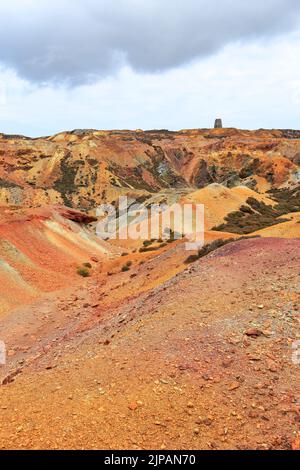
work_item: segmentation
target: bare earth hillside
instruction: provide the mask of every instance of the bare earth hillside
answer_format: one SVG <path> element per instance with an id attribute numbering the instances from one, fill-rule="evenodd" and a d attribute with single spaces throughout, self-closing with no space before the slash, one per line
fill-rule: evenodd
<path id="1" fill-rule="evenodd" d="M 0 134 L 0 340 L 6 344 L 7 364 L 0 366 L 0 448 L 6 449 L 298 449 L 300 441 L 300 367 L 295 360 L 295 346 L 299 340 L 300 194 L 300 130 L 245 131 L 233 129 L 178 131 L 111 131 L 79 130 L 36 139 Z M 127 195 L 148 209 L 153 203 L 205 204 L 205 248 L 198 252 L 186 252 L 184 240 L 102 240 L 96 236 L 96 209 L 101 202 L 117 204 L 119 195 Z"/>

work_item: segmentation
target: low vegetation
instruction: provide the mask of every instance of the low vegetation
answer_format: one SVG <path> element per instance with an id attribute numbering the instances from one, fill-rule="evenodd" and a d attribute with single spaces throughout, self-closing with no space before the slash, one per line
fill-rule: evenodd
<path id="1" fill-rule="evenodd" d="M 176 240 L 182 238 L 180 234 L 176 232 L 171 229 L 165 229 L 165 235 L 169 234 L 167 235 L 170 237 L 164 240 L 162 238 L 156 239 L 146 240 L 143 242 L 143 246 L 139 250 L 140 253 L 155 251 L 166 246 L 171 243 L 172 243 Z M 153 246 L 154 242 L 157 245 Z"/>
<path id="2" fill-rule="evenodd" d="M 237 239 L 232 238 L 226 239 L 219 239 L 215 240 L 209 244 L 204 245 L 201 249 L 199 249 L 197 253 L 189 256 L 185 261 L 185 264 L 190 264 L 195 262 L 201 258 L 202 258 L 221 247 L 234 242 L 242 240 L 252 239 L 257 238 L 261 238 L 258 236 L 251 236 L 247 237 L 241 237 Z"/>
<path id="3" fill-rule="evenodd" d="M 83 266 L 89 269 L 93 268 L 92 267 L 91 263 L 87 262 L 83 264 Z"/>
<path id="4" fill-rule="evenodd" d="M 89 277 L 91 275 L 89 269 L 87 267 L 81 266 L 83 267 L 78 267 L 77 270 L 77 274 L 83 277 Z"/>
<path id="5" fill-rule="evenodd" d="M 275 206 L 276 210 L 284 214 L 296 212 L 300 212 L 300 188 L 298 187 L 294 189 L 281 189 L 273 190 L 269 191 L 270 196 L 277 201 L 277 205 Z"/>
<path id="6" fill-rule="evenodd" d="M 19 188 L 21 187 L 17 184 L 13 182 L 6 180 L 2 180 L 4 179 L 0 178 L 0 188 L 3 189 L 10 189 Z"/>
<path id="7" fill-rule="evenodd" d="M 159 249 L 159 246 L 151 246 L 145 247 L 146 246 L 142 247 L 139 250 L 140 253 L 151 252 L 151 251 L 155 251 Z"/>
<path id="8" fill-rule="evenodd" d="M 197 253 L 189 256 L 185 261 L 185 264 L 189 264 L 194 262 L 207 255 L 211 252 L 229 243 L 231 243 L 235 240 L 232 238 L 228 239 L 218 239 L 213 241 L 212 243 L 204 245 L 201 249 L 199 249 Z"/>
<path id="9" fill-rule="evenodd" d="M 77 274 L 83 277 L 90 277 L 91 273 L 90 271 L 92 268 L 92 264 L 90 262 L 86 262 L 81 265 L 83 266 L 78 267 L 77 270 Z"/>
<path id="10" fill-rule="evenodd" d="M 285 206 L 284 209 L 281 205 L 269 206 L 251 197 L 247 199 L 246 204 L 241 207 L 239 211 L 232 212 L 225 217 L 225 223 L 213 228 L 212 230 L 246 235 L 274 225 L 282 223 L 289 219 L 279 218 L 286 213 L 291 212 L 291 209 L 294 205 Z"/>
<path id="11" fill-rule="evenodd" d="M 130 268 L 132 265 L 132 261 L 128 261 L 127 263 L 122 266 L 121 270 L 122 272 L 126 272 L 130 270 Z"/>

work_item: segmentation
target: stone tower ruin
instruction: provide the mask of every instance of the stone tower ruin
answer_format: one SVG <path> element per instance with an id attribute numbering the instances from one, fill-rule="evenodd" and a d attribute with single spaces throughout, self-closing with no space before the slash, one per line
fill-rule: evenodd
<path id="1" fill-rule="evenodd" d="M 215 129 L 219 129 L 223 128 L 222 119 L 219 118 L 215 120 L 215 124 L 214 127 Z"/>

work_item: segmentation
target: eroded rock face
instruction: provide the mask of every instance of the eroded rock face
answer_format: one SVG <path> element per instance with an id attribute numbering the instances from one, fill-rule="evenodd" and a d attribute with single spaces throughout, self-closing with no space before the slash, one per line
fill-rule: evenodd
<path id="1" fill-rule="evenodd" d="M 90 216 L 82 212 L 64 207 L 60 208 L 58 206 L 57 210 L 60 215 L 67 219 L 77 223 L 86 225 L 96 221 L 98 220 L 96 217 Z"/>
<path id="2" fill-rule="evenodd" d="M 50 137 L 31 139 L 20 136 L 9 136 L 0 134 L 0 204 L 34 207 L 47 204 L 61 204 L 76 209 L 90 210 L 102 203 L 116 201 L 120 195 L 126 193 L 136 199 L 147 198 L 160 190 L 200 188 L 212 183 L 219 183 L 230 187 L 243 184 L 260 191 L 284 186 L 295 181 L 295 176 L 299 170 L 300 143 L 296 131 L 244 131 L 233 129 L 219 129 L 205 130 L 198 129 L 175 132 L 165 131 L 107 131 L 83 130 L 63 133 Z"/>

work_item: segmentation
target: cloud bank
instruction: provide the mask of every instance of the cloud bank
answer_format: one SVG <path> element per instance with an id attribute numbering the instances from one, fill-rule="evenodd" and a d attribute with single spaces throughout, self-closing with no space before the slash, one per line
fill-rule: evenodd
<path id="1" fill-rule="evenodd" d="M 0 7 L 0 62 L 4 67 L 14 69 L 19 76 L 34 83 L 53 82 L 60 82 L 72 85 L 79 85 L 115 74 L 122 67 L 129 66 L 135 71 L 152 73 L 172 69 L 202 57 L 212 55 L 227 45 L 238 41 L 243 43 L 255 39 L 269 39 L 279 34 L 289 32 L 299 26 L 300 0 L 252 0 L 248 2 L 237 0 L 46 0 L 11 0 L 7 3 L 2 0 Z"/>

